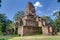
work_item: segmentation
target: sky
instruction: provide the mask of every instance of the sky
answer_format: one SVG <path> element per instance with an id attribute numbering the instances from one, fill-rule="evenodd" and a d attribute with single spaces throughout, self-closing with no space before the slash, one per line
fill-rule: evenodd
<path id="1" fill-rule="evenodd" d="M 54 12 L 59 11 L 60 9 L 60 3 L 57 2 L 57 0 L 2 0 L 1 6 L 2 5 L 0 9 L 0 13 L 5 13 L 8 18 L 8 19 L 13 20 L 13 16 L 17 13 L 17 11 L 23 10 L 24 12 L 26 7 L 28 3 L 28 2 L 32 2 L 32 3 L 35 7 L 36 11 L 36 15 L 41 16 L 49 16 L 53 19 L 55 17 L 52 16 Z"/>

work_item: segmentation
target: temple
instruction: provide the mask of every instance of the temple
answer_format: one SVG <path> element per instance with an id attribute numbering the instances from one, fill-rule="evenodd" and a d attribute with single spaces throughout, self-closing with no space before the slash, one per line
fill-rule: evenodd
<path id="1" fill-rule="evenodd" d="M 48 34 L 52 35 L 53 33 L 53 27 L 49 24 L 46 23 L 45 20 L 40 17 L 36 16 L 36 13 L 35 8 L 31 2 L 30 1 L 26 7 L 25 11 L 25 15 L 21 18 L 23 19 L 18 18 L 20 19 L 17 19 L 15 24 L 17 25 L 15 25 L 18 31 L 17 30 L 18 34 L 19 35 L 23 36 L 26 35 L 30 35 L 39 34 L 43 34 L 50 35 Z"/>

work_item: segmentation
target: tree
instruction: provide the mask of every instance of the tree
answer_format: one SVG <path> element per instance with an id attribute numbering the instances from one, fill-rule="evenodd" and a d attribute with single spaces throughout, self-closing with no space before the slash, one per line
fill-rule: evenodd
<path id="1" fill-rule="evenodd" d="M 6 28 L 5 21 L 2 20 L 4 20 L 8 17 L 5 16 L 5 14 L 0 13 L 0 28 L 1 30 L 0 31 L 5 32 L 6 30 L 5 31 Z"/>
<path id="2" fill-rule="evenodd" d="M 16 20 L 19 18 L 22 18 L 24 16 L 24 12 L 23 11 L 19 11 L 14 15 L 13 19 Z"/>
<path id="3" fill-rule="evenodd" d="M 0 1 L 0 8 L 1 6 L 1 0 Z"/>
<path id="4" fill-rule="evenodd" d="M 59 2 L 60 2 L 60 0 L 56 0 Z"/>
<path id="5" fill-rule="evenodd" d="M 42 16 L 42 17 L 46 22 L 47 23 L 51 24 L 53 21 L 49 16 Z"/>
<path id="6" fill-rule="evenodd" d="M 8 17 L 4 14 L 0 13 L 0 31 L 4 34 L 7 32 L 5 31 L 11 27 L 10 24 L 12 24 L 12 21 L 6 18 Z"/>
<path id="7" fill-rule="evenodd" d="M 13 16 L 15 17 L 13 17 L 16 22 L 17 19 L 21 19 L 22 20 L 23 15 L 24 17 L 24 12 L 23 11 L 19 11 Z M 15 34 L 17 34 L 18 28 L 18 24 L 17 21 L 15 25 L 16 25 L 15 31 L 16 29 Z M 22 22 L 21 20 L 21 24 L 22 26 Z"/>
<path id="8" fill-rule="evenodd" d="M 56 17 L 54 21 L 55 26 L 54 24 L 55 28 L 56 26 L 58 33 L 60 30 L 60 11 L 56 11 L 58 12 L 53 13 L 53 16 L 57 16 Z"/>
<path id="9" fill-rule="evenodd" d="M 60 11 L 56 11 L 58 12 L 53 13 L 53 17 L 54 16 L 58 17 L 56 18 L 60 17 Z"/>
<path id="10" fill-rule="evenodd" d="M 6 19 L 6 24 L 5 22 L 6 26 L 7 29 L 12 28 L 12 24 L 11 26 L 12 22 L 12 21 L 8 19 Z M 7 24 L 8 24 L 8 25 L 7 26 Z"/>

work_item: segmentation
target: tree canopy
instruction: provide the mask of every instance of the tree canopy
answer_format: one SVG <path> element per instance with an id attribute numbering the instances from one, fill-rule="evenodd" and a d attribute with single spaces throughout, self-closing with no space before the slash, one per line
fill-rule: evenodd
<path id="1" fill-rule="evenodd" d="M 60 2 L 60 0 L 56 0 L 59 2 Z"/>
<path id="2" fill-rule="evenodd" d="M 52 23 L 53 20 L 48 16 L 42 16 L 42 17 L 46 22 L 47 23 Z"/>
<path id="3" fill-rule="evenodd" d="M 0 1 L 0 8 L 1 6 L 1 0 Z"/>
<path id="4" fill-rule="evenodd" d="M 53 16 L 57 16 L 56 17 L 54 21 L 54 26 L 57 27 L 58 32 L 60 29 L 60 11 L 56 11 L 58 12 L 53 13 Z"/>
<path id="5" fill-rule="evenodd" d="M 12 24 L 12 21 L 6 18 L 8 17 L 4 14 L 2 13 L 0 13 L 0 31 L 4 33 L 7 32 L 5 31 L 11 27 L 10 24 Z"/>
<path id="6" fill-rule="evenodd" d="M 58 12 L 53 13 L 53 16 L 60 17 L 60 11 L 56 11 Z"/>
<path id="7" fill-rule="evenodd" d="M 18 20 L 16 19 L 21 18 L 24 16 L 24 11 L 19 11 L 14 15 L 13 19 L 14 17 L 14 20 Z"/>

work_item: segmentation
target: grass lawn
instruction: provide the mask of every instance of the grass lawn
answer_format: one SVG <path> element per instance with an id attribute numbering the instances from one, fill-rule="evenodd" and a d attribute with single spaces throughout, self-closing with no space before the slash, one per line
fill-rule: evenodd
<path id="1" fill-rule="evenodd" d="M 40 36 L 36 35 L 38 36 L 30 36 L 18 37 L 14 37 L 11 39 L 9 40 L 60 40 L 60 36 Z"/>
<path id="2" fill-rule="evenodd" d="M 5 36 L 0 36 L 0 40 L 60 40 L 60 35 L 51 36 L 43 35 L 38 35 L 26 36 L 16 36 L 9 35 Z"/>

